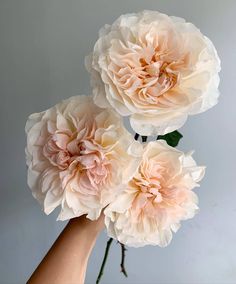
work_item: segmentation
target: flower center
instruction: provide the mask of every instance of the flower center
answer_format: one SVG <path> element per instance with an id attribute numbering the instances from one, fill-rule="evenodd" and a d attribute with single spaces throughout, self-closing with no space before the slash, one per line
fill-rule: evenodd
<path id="1" fill-rule="evenodd" d="M 43 148 L 43 152 L 44 156 L 48 159 L 51 164 L 58 167 L 59 169 L 64 170 L 69 167 L 71 156 L 68 150 L 67 149 L 63 149 L 58 145 L 56 140 L 54 138 L 52 134 Z"/>
<path id="2" fill-rule="evenodd" d="M 122 54 L 110 65 L 109 70 L 113 72 L 115 84 L 121 88 L 133 101 L 139 105 L 145 107 L 149 105 L 164 107 L 169 107 L 168 102 L 163 97 L 163 95 L 176 86 L 179 80 L 179 72 L 175 62 L 173 66 L 173 60 L 170 62 L 165 54 L 151 47 L 143 47 L 136 50 L 136 59 L 134 56 L 130 59 L 131 54 Z"/>
<path id="3" fill-rule="evenodd" d="M 109 175 L 111 165 L 102 151 L 99 146 L 95 144 L 93 138 L 78 140 L 74 134 L 69 135 L 66 133 L 56 133 L 50 136 L 48 140 L 43 149 L 43 153 L 44 155 L 52 165 L 56 166 L 63 171 L 69 169 L 71 177 L 72 177 L 77 173 L 85 179 L 85 183 L 87 179 L 96 189 L 98 184 L 105 183 Z"/>
<path id="4" fill-rule="evenodd" d="M 154 55 L 149 63 L 148 60 L 144 58 L 140 58 L 139 63 L 140 61 L 140 73 L 139 71 L 138 76 L 142 81 L 142 87 L 140 90 L 149 95 L 149 96 L 156 97 L 160 96 L 166 92 L 171 89 L 177 84 L 178 80 L 178 75 L 177 73 L 172 71 L 168 62 L 163 61 L 159 59 Z"/>
<path id="5" fill-rule="evenodd" d="M 162 197 L 161 190 L 161 186 L 160 181 L 156 178 L 150 178 L 150 179 L 145 181 L 141 180 L 142 181 L 136 181 L 136 183 L 139 187 L 140 193 L 141 194 L 146 197 L 147 201 L 158 203 L 162 202 L 163 198 Z"/>
<path id="6" fill-rule="evenodd" d="M 139 170 L 137 174 L 133 179 L 130 184 L 131 188 L 135 190 L 136 194 L 136 198 L 135 198 L 132 206 L 136 212 L 140 212 L 144 211 L 151 216 L 154 214 L 155 216 L 153 209 L 164 201 L 165 194 L 163 186 L 165 171 L 165 167 L 156 162 L 157 161 L 149 160 L 143 162 L 140 166 Z"/>

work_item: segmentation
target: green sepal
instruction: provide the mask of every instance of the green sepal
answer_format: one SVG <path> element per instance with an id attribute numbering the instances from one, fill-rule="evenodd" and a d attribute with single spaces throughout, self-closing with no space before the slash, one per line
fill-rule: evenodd
<path id="1" fill-rule="evenodd" d="M 183 136 L 181 133 L 176 130 L 177 131 L 174 131 L 164 135 L 159 135 L 157 138 L 157 140 L 165 140 L 169 146 L 176 147 L 178 144 L 180 140 Z"/>

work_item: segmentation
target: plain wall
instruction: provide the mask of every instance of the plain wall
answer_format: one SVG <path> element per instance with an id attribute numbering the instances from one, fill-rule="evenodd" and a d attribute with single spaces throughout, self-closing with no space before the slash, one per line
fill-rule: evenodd
<path id="1" fill-rule="evenodd" d="M 33 198 L 26 182 L 26 171 L 24 151 L 25 141 L 24 127 L 27 117 L 30 113 L 42 111 L 64 98 L 77 94 L 90 93 L 89 78 L 83 63 L 85 56 L 91 51 L 100 27 L 107 23 L 112 23 L 120 14 L 148 9 L 158 10 L 171 15 L 181 16 L 194 23 L 214 42 L 222 62 L 221 82 L 220 87 L 221 93 L 220 102 L 216 107 L 201 115 L 190 117 L 181 131 L 185 135 L 179 147 L 185 151 L 196 149 L 195 158 L 199 164 L 207 165 L 206 175 L 197 191 L 200 201 L 200 213 L 192 220 L 183 222 L 182 227 L 174 237 L 172 243 L 167 248 L 149 247 L 128 250 L 126 264 L 129 276 L 126 280 L 120 272 L 120 247 L 114 243 L 111 252 L 102 283 L 124 283 L 128 284 L 135 283 L 145 284 L 152 283 L 236 283 L 236 191 L 235 187 L 236 173 L 235 159 L 236 155 L 235 147 L 236 135 L 235 127 L 236 117 L 236 42 L 235 21 L 236 1 L 224 0 L 152 0 L 64 0 L 0 0 L 0 169 L 0 284 L 24 283 L 50 247 L 67 222 L 56 222 L 56 212 L 47 217 L 41 210 L 39 205 Z M 107 238 L 105 232 L 99 238 L 89 263 L 86 283 L 94 283 L 100 266 Z"/>

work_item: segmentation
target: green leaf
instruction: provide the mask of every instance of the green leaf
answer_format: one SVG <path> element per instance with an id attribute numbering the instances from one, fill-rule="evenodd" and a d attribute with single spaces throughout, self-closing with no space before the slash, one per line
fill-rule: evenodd
<path id="1" fill-rule="evenodd" d="M 183 136 L 180 132 L 176 131 L 172 131 L 174 132 L 171 132 L 167 134 L 163 135 L 159 135 L 157 138 L 157 140 L 165 140 L 169 146 L 176 147 L 178 144 L 180 140 Z"/>

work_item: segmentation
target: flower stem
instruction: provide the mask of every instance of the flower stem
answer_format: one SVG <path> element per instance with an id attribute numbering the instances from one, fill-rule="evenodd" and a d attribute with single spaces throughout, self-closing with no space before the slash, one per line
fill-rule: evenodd
<path id="1" fill-rule="evenodd" d="M 111 244 L 113 240 L 113 238 L 110 238 L 107 242 L 107 244 L 103 260 L 99 273 L 97 278 L 96 283 L 97 284 L 99 283 L 103 274 L 105 266 L 109 252 Z"/>
<path id="2" fill-rule="evenodd" d="M 137 134 L 136 132 L 134 138 L 136 140 L 138 140 L 139 136 L 138 132 Z"/>
<path id="3" fill-rule="evenodd" d="M 121 268 L 121 272 L 126 276 L 124 277 L 128 277 L 128 275 L 125 268 L 125 251 L 127 250 L 124 244 L 123 244 L 119 242 L 121 247 L 121 262 L 120 266 Z"/>
<path id="4" fill-rule="evenodd" d="M 147 136 L 142 136 L 142 141 L 143 143 L 147 141 Z"/>

